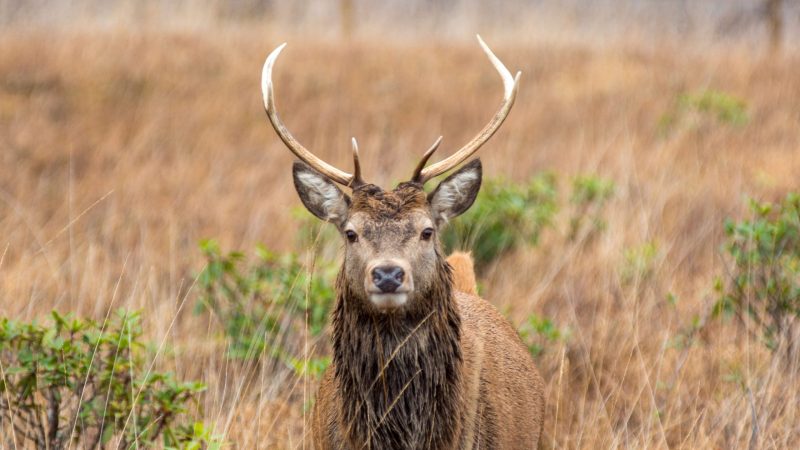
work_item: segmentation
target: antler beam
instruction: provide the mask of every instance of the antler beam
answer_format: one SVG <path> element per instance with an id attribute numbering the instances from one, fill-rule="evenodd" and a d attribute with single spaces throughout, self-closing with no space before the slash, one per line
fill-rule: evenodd
<path id="1" fill-rule="evenodd" d="M 417 166 L 412 177 L 412 181 L 422 184 L 431 179 L 448 171 L 462 163 L 473 154 L 492 137 L 506 119 L 515 101 L 521 71 L 513 77 L 509 71 L 479 36 L 477 36 L 479 43 L 491 62 L 502 78 L 504 89 L 503 101 L 495 115 L 483 129 L 468 143 L 446 159 L 426 167 L 426 163 L 439 146 L 441 136 L 425 154 Z M 271 124 L 282 141 L 295 156 L 331 180 L 343 185 L 355 188 L 364 184 L 360 171 L 357 146 L 353 138 L 353 153 L 355 172 L 351 174 L 334 167 L 316 156 L 297 141 L 279 118 L 275 105 L 272 76 L 273 67 L 279 55 L 287 43 L 283 43 L 271 52 L 265 62 L 262 73 L 262 91 L 265 110 Z"/>
<path id="2" fill-rule="evenodd" d="M 358 148 L 353 138 L 353 153 L 355 168 L 355 174 L 347 173 L 329 164 L 316 156 L 299 143 L 288 130 L 278 116 L 275 104 L 272 76 L 273 67 L 279 55 L 287 43 L 283 43 L 270 53 L 263 66 L 261 86 L 265 110 L 271 124 L 280 138 L 291 152 L 298 158 L 328 178 L 340 184 L 354 188 L 364 184 L 360 174 L 360 168 L 358 162 Z"/>
<path id="3" fill-rule="evenodd" d="M 514 103 L 518 89 L 518 85 L 521 72 L 517 72 L 516 76 L 512 77 L 509 71 L 479 36 L 477 36 L 478 41 L 502 79 L 504 87 L 504 98 L 496 114 L 484 128 L 468 143 L 449 157 L 428 167 L 424 167 L 426 161 L 436 149 L 436 145 L 426 152 L 412 177 L 412 181 L 422 184 L 431 179 L 448 171 L 462 163 L 473 154 L 494 135 L 508 115 Z"/>

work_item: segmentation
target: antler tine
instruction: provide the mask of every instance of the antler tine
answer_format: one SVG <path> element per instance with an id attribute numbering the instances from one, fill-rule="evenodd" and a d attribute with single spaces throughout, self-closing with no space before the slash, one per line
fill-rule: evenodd
<path id="1" fill-rule="evenodd" d="M 425 152 L 420 161 L 415 169 L 411 179 L 412 182 L 423 183 L 425 182 L 421 179 L 421 174 L 427 163 L 429 159 L 438 148 L 442 141 L 443 137 L 439 136 L 438 138 L 429 149 Z"/>
<path id="2" fill-rule="evenodd" d="M 358 145 L 354 136 L 352 139 L 352 147 L 354 167 L 354 173 L 352 179 L 348 185 L 350 187 L 354 189 L 361 186 L 365 184 L 362 178 L 361 171 L 359 156 Z"/>
<path id="3" fill-rule="evenodd" d="M 313 154 L 299 143 L 292 135 L 281 121 L 276 111 L 273 88 L 272 73 L 274 64 L 279 55 L 287 44 L 283 43 L 270 53 L 264 64 L 262 72 L 262 91 L 265 110 L 271 124 L 280 138 L 291 152 L 302 161 L 333 181 L 346 186 L 351 185 L 355 180 L 354 175 L 345 172 L 327 163 Z"/>
<path id="4" fill-rule="evenodd" d="M 514 103 L 518 89 L 518 85 L 521 72 L 517 72 L 513 78 L 510 72 L 478 35 L 477 38 L 482 48 L 501 77 L 504 85 L 504 98 L 496 114 L 482 130 L 467 144 L 447 158 L 421 170 L 417 175 L 415 171 L 415 181 L 423 184 L 430 179 L 448 171 L 462 163 L 473 154 L 494 135 L 508 115 Z"/>

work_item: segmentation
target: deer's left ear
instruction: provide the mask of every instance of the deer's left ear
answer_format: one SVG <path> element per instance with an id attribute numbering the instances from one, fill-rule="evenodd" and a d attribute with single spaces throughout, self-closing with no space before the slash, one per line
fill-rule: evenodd
<path id="1" fill-rule="evenodd" d="M 435 190 L 428 195 L 428 199 L 434 220 L 438 226 L 463 213 L 472 205 L 480 189 L 482 177 L 482 166 L 480 160 L 477 159 L 467 164 L 440 183 Z"/>

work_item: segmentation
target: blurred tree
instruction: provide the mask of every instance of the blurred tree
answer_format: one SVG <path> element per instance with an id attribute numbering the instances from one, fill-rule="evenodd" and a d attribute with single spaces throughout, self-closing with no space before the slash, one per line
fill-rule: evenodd
<path id="1" fill-rule="evenodd" d="M 783 30 L 784 25 L 783 20 L 783 0 L 765 0 L 764 9 L 766 18 L 768 22 L 770 46 L 771 50 L 775 52 L 779 50 L 782 42 Z"/>
<path id="2" fill-rule="evenodd" d="M 743 29 L 758 23 L 765 23 L 767 28 L 769 49 L 772 53 L 776 53 L 781 49 L 783 41 L 784 19 L 785 11 L 784 4 L 784 0 L 762 0 L 757 6 L 739 11 L 723 19 L 718 26 L 718 30 L 725 34 L 739 34 Z"/>

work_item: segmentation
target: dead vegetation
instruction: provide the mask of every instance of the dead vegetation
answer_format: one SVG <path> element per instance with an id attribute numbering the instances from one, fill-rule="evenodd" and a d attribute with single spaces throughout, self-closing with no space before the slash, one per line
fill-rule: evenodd
<path id="1" fill-rule="evenodd" d="M 702 448 L 791 448 L 800 445 L 798 374 L 775 361 L 764 347 L 725 322 L 712 322 L 687 343 L 682 338 L 695 320 L 703 321 L 713 300 L 713 279 L 726 271 L 720 255 L 724 218 L 748 215 L 745 196 L 774 201 L 796 188 L 800 165 L 800 58 L 791 51 L 768 60 L 736 48 L 692 52 L 668 45 L 653 49 L 632 44 L 603 47 L 553 43 L 523 46 L 500 42 L 491 44 L 500 57 L 524 73 L 514 113 L 482 154 L 486 175 L 522 180 L 543 169 L 566 175 L 596 173 L 615 182 L 617 191 L 607 207 L 607 230 L 591 239 L 569 239 L 556 231 L 543 234 L 538 249 L 513 253 L 489 268 L 481 284 L 487 299 L 525 299 L 496 305 L 519 324 L 533 311 L 571 329 L 571 339 L 554 344 L 536 361 L 548 385 L 544 442 L 558 448 L 663 447 Z M 203 268 L 197 241 L 213 236 L 226 248 L 251 248 L 257 241 L 277 250 L 289 250 L 299 224 L 287 210 L 298 203 L 291 186 L 290 157 L 270 129 L 262 111 L 259 83 L 261 62 L 278 40 L 253 30 L 204 33 L 109 31 L 5 34 L 0 37 L 0 315 L 23 319 L 42 317 L 53 309 L 102 318 L 109 307 L 142 308 L 146 335 L 164 348 L 157 365 L 208 383 L 204 417 L 239 448 L 295 448 L 303 443 L 305 407 L 315 389 L 314 381 L 238 366 L 226 360 L 215 322 L 191 314 L 194 276 Z M 442 156 L 470 138 L 487 120 L 499 96 L 496 76 L 470 43 L 386 43 L 374 40 L 318 41 L 292 36 L 275 79 L 282 116 L 298 138 L 335 165 L 349 167 L 349 137 L 358 137 L 364 170 L 384 185 L 401 178 L 437 135 L 445 135 Z M 714 90 L 744 102 L 746 122 L 735 125 L 701 109 L 680 109 L 681 97 Z M 642 266 L 630 260 L 645 245 L 653 246 Z M 682 117 L 666 129 L 658 124 L 678 109 Z"/>

